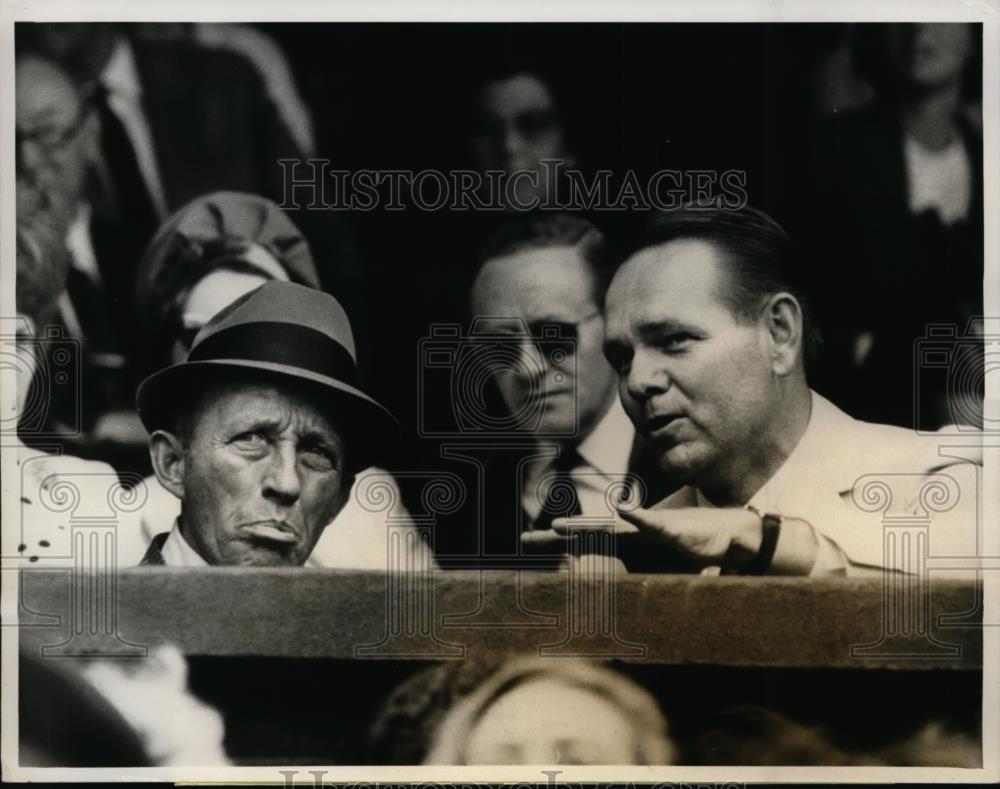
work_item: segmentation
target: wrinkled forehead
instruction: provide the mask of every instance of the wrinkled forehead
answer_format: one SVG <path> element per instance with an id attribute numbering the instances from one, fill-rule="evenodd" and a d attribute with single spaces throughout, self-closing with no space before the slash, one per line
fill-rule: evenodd
<path id="1" fill-rule="evenodd" d="M 250 373 L 230 379 L 210 381 L 199 393 L 193 406 L 196 417 L 196 427 L 204 427 L 207 421 L 227 423 L 251 423 L 266 421 L 280 428 L 301 432 L 317 433 L 334 440 L 341 441 L 340 421 L 320 392 L 305 382 L 300 383 L 290 378 L 285 380 L 278 376 L 270 377 L 263 375 L 257 377 Z"/>

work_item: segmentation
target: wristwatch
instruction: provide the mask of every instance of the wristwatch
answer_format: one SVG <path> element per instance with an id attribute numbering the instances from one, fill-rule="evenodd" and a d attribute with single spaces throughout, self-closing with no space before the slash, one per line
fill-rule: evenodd
<path id="1" fill-rule="evenodd" d="M 782 519 L 780 515 L 772 513 L 762 513 L 756 508 L 748 504 L 745 508 L 761 518 L 762 524 L 762 531 L 761 542 L 758 552 L 748 565 L 743 568 L 742 575 L 763 575 L 767 573 L 771 566 L 780 534 Z"/>

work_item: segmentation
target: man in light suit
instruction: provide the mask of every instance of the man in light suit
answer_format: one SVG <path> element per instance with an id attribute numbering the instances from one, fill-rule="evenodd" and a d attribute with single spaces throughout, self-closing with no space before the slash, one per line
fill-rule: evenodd
<path id="1" fill-rule="evenodd" d="M 636 429 L 655 445 L 661 472 L 684 487 L 654 507 L 623 512 L 617 536 L 626 565 L 638 556 L 648 570 L 682 558 L 697 570 L 747 574 L 857 575 L 889 569 L 919 572 L 906 550 L 886 551 L 881 518 L 887 515 L 925 518 L 929 522 L 925 556 L 951 557 L 968 573 L 976 566 L 977 481 L 982 459 L 974 434 L 960 443 L 972 445 L 964 460 L 939 438 L 895 427 L 856 421 L 808 387 L 805 358 L 814 336 L 809 307 L 801 286 L 802 264 L 789 237 L 770 217 L 751 208 L 678 211 L 656 217 L 612 281 L 606 300 L 605 354 L 618 375 L 620 398 Z M 573 521 L 556 521 L 554 533 L 573 534 Z"/>

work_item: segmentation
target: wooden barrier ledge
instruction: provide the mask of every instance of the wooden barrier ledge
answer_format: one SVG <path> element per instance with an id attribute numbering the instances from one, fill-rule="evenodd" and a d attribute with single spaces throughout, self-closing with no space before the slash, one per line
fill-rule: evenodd
<path id="1" fill-rule="evenodd" d="M 882 579 L 798 579 L 625 574 L 614 583 L 594 583 L 568 573 L 446 572 L 411 576 L 362 571 L 215 568 L 189 571 L 160 567 L 122 570 L 114 578 L 74 574 L 67 570 L 22 570 L 20 635 L 23 645 L 52 656 L 91 653 L 126 656 L 146 645 L 171 640 L 189 655 L 313 657 L 372 659 L 452 659 L 500 649 L 541 651 L 544 656 L 612 658 L 657 664 L 762 667 L 978 670 L 982 666 L 981 591 L 973 582 L 935 579 L 928 586 L 883 587 Z"/>

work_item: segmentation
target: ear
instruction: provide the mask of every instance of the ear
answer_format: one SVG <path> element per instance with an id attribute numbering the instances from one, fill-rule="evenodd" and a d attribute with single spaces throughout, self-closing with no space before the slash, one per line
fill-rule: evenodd
<path id="1" fill-rule="evenodd" d="M 162 486 L 179 499 L 183 499 L 184 489 L 184 474 L 185 454 L 183 444 L 179 438 L 172 433 L 162 430 L 157 430 L 151 435 L 150 450 L 150 456 L 155 475 Z"/>
<path id="2" fill-rule="evenodd" d="M 773 373 L 781 377 L 787 375 L 799 364 L 802 353 L 802 338 L 803 322 L 801 306 L 794 296 L 786 292 L 781 292 L 771 296 L 768 300 L 763 314 L 770 340 L 771 364 Z"/>

